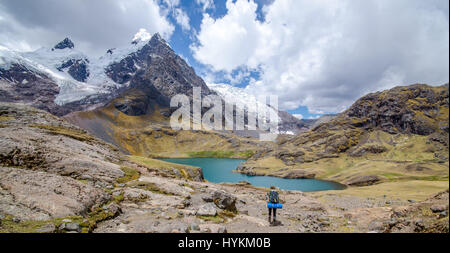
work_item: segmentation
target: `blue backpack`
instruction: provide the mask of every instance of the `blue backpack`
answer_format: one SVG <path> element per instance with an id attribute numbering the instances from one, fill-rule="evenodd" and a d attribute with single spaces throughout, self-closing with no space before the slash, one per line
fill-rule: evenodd
<path id="1" fill-rule="evenodd" d="M 279 196 L 277 191 L 271 190 L 269 193 L 269 202 L 271 203 L 275 203 L 273 204 L 279 203 Z"/>

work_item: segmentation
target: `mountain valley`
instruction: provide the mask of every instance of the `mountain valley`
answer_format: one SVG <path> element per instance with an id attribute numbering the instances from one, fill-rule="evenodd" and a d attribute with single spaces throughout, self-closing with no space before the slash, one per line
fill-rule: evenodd
<path id="1" fill-rule="evenodd" d="M 174 111 L 169 100 L 177 94 L 187 95 L 193 104 L 193 88 L 201 87 L 202 96 L 219 95 L 225 105 L 246 96 L 235 89 L 225 89 L 217 85 L 207 85 L 183 59 L 175 53 L 158 33 L 149 38 L 133 40 L 127 48 L 110 49 L 100 59 L 93 59 L 78 51 L 75 44 L 68 37 L 53 47 L 26 53 L 21 53 L 0 47 L 0 232 L 183 232 L 254 232 L 448 232 L 449 120 L 449 105 L 448 84 L 437 86 L 418 84 L 403 86 L 365 95 L 343 112 L 336 115 L 326 115 L 316 120 L 299 120 L 286 112 L 278 111 L 280 131 L 275 142 L 262 141 L 257 138 L 260 132 L 229 130 L 173 130 L 170 125 L 170 116 Z M 270 226 L 266 219 L 265 196 L 267 189 L 251 185 L 247 182 L 218 184 L 205 181 L 201 168 L 161 161 L 156 158 L 199 158 L 203 157 L 247 159 L 235 171 L 250 176 L 271 176 L 292 179 L 313 178 L 338 182 L 347 186 L 344 190 L 309 192 L 280 190 L 285 209 L 280 210 L 280 226 Z M 254 113 L 254 109 L 247 105 L 247 113 Z"/>

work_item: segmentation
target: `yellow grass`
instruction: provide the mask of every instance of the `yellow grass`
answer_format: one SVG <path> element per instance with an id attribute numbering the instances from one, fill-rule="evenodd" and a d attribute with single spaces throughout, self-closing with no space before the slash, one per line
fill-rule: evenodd
<path id="1" fill-rule="evenodd" d="M 155 168 L 168 169 L 174 168 L 179 169 L 190 168 L 194 169 L 198 169 L 198 167 L 191 166 L 187 165 L 182 165 L 159 160 L 137 156 L 128 156 L 130 160 L 136 163 L 143 165 L 147 167 Z"/>
<path id="2" fill-rule="evenodd" d="M 411 181 L 397 182 L 388 182 L 375 185 L 360 187 L 350 187 L 344 190 L 337 190 L 321 192 L 307 193 L 318 197 L 331 194 L 340 195 L 340 196 L 349 195 L 363 197 L 384 197 L 385 194 L 387 197 L 396 198 L 403 200 L 411 200 L 422 201 L 428 198 L 432 195 L 441 191 L 443 191 L 449 188 L 449 181 L 434 181 L 412 180 Z"/>

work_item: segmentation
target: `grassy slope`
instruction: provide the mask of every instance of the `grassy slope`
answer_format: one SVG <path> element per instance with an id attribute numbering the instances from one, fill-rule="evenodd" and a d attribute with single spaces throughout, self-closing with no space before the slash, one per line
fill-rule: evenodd
<path id="1" fill-rule="evenodd" d="M 438 163 L 438 161 L 434 156 L 434 152 L 442 148 L 442 155 L 446 151 L 441 145 L 434 143 L 429 143 L 426 136 L 412 135 L 391 135 L 382 131 L 375 131 L 366 134 L 367 142 L 363 145 L 373 145 L 373 142 L 386 147 L 387 151 L 380 154 L 368 154 L 361 157 L 352 157 L 344 153 L 340 154 L 338 158 L 327 158 L 312 162 L 308 162 L 297 165 L 287 166 L 280 160 L 272 156 L 254 161 L 248 161 L 246 165 L 256 167 L 255 171 L 271 175 L 279 175 L 277 171 L 284 168 L 301 168 L 316 173 L 316 178 L 326 179 L 343 182 L 355 176 L 376 175 L 380 176 L 386 181 L 402 181 L 407 180 L 422 179 L 434 181 L 447 180 L 449 175 L 448 162 L 444 163 Z M 422 170 L 418 171 L 414 165 L 418 166 Z M 393 140 L 396 145 L 391 145 Z"/>
<path id="2" fill-rule="evenodd" d="M 288 140 L 282 141 L 280 148 L 289 152 L 304 151 L 304 162 L 297 162 L 293 165 L 288 166 L 281 160 L 277 159 L 274 155 L 255 160 L 250 160 L 245 164 L 250 167 L 254 166 L 256 172 L 279 176 L 285 175 L 290 170 L 280 170 L 284 168 L 292 169 L 299 168 L 314 172 L 317 178 L 327 179 L 342 182 L 358 176 L 377 175 L 381 177 L 383 182 L 392 182 L 406 184 L 409 180 L 412 186 L 419 180 L 425 182 L 431 182 L 448 189 L 449 165 L 448 161 L 448 147 L 436 142 L 429 141 L 427 136 L 403 134 L 391 134 L 378 130 L 367 131 L 357 126 L 370 119 L 347 117 L 344 113 L 331 122 L 322 125 L 313 131 L 306 132 Z M 359 106 L 370 108 L 374 102 L 385 101 L 404 101 L 406 108 L 413 113 L 413 122 L 421 122 L 426 127 L 438 131 L 444 126 L 448 127 L 449 115 L 449 109 L 445 103 L 430 104 L 427 98 L 412 95 L 415 88 L 432 90 L 436 96 L 440 94 L 445 100 L 445 93 L 448 88 L 444 86 L 434 87 L 421 85 L 417 86 L 398 87 L 391 90 L 387 90 L 375 95 L 376 100 L 362 99 Z M 349 152 L 358 148 L 367 148 L 372 146 L 384 147 L 387 151 L 377 154 L 367 153 L 360 157 L 348 156 Z M 326 146 L 339 142 L 336 149 L 338 158 L 323 158 L 313 162 L 319 153 L 327 153 Z M 447 161 L 443 162 L 436 158 L 435 154 L 447 158 Z M 425 112 L 420 108 L 438 108 L 438 110 L 430 110 Z"/>
<path id="3" fill-rule="evenodd" d="M 159 160 L 138 156 L 128 156 L 129 160 L 137 164 L 147 168 L 150 171 L 154 171 L 163 176 L 175 178 L 181 178 L 189 180 L 193 180 L 193 176 L 202 174 L 201 168 L 192 166 L 184 165 L 177 164 Z"/>
<path id="4" fill-rule="evenodd" d="M 397 198 L 403 200 L 409 200 L 422 201 L 430 197 L 431 195 L 449 188 L 449 181 L 438 181 L 410 180 L 412 181 L 396 182 L 388 182 L 380 184 L 361 187 L 350 187 L 344 190 L 339 190 L 308 193 L 311 195 L 319 197 L 326 195 L 349 195 L 361 197 L 380 198 L 384 196 L 384 195 Z"/>
<path id="5" fill-rule="evenodd" d="M 203 157 L 208 153 L 215 157 L 248 158 L 253 152 L 256 147 L 251 143 L 257 141 L 246 138 L 243 138 L 213 131 L 187 131 L 183 130 L 179 131 L 172 130 L 168 124 L 167 119 L 160 114 L 157 107 L 151 115 L 137 116 L 129 116 L 115 109 L 114 106 L 110 105 L 102 109 L 77 113 L 73 116 L 67 117 L 69 121 L 79 125 L 97 135 L 108 134 L 107 139 L 111 140 L 129 154 L 147 157 L 165 157 L 170 158 Z M 231 137 L 239 146 L 234 146 L 230 139 Z"/>
<path id="6" fill-rule="evenodd" d="M 182 165 L 164 161 L 148 158 L 137 156 L 129 156 L 130 160 L 141 165 L 147 166 L 152 168 L 169 169 L 173 168 L 180 169 L 188 168 L 197 169 L 197 167 L 185 165 Z"/>

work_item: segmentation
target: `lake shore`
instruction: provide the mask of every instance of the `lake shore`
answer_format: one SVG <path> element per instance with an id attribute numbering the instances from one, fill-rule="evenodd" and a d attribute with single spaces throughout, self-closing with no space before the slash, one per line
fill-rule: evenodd
<path id="1" fill-rule="evenodd" d="M 260 176 L 250 176 L 236 172 L 236 168 L 246 160 L 222 158 L 179 158 L 173 159 L 158 159 L 163 161 L 199 167 L 201 167 L 205 180 L 214 183 L 230 183 L 247 182 L 255 186 L 270 188 L 268 187 L 275 186 L 281 189 L 288 190 L 296 190 L 304 192 L 327 190 L 338 190 L 345 189 L 346 186 L 335 182 L 313 179 L 295 178 L 287 178 Z"/>

